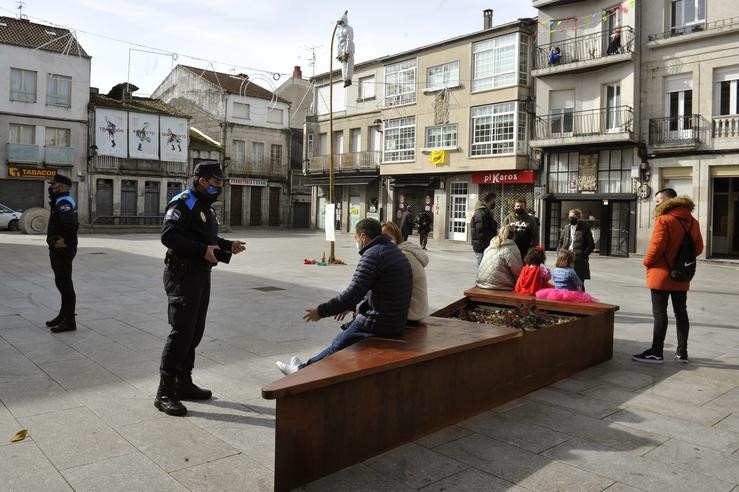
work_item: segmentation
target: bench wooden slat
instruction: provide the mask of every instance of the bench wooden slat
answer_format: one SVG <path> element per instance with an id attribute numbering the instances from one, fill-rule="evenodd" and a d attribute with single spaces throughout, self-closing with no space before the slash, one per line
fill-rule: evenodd
<path id="1" fill-rule="evenodd" d="M 496 302 L 507 305 L 529 304 L 533 302 L 542 309 L 569 313 L 584 314 L 611 312 L 617 311 L 619 307 L 614 305 L 596 302 L 590 303 L 579 303 L 542 299 L 538 299 L 534 296 L 522 295 L 508 291 L 504 291 L 475 287 L 465 291 L 464 295 L 472 300 L 477 302 L 496 303 Z"/>

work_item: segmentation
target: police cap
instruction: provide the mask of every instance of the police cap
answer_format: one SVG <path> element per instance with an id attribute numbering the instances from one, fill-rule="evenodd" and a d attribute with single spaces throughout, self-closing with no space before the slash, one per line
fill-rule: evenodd
<path id="1" fill-rule="evenodd" d="M 228 178 L 221 169 L 220 164 L 216 161 L 210 160 L 212 161 L 202 161 L 195 166 L 194 171 L 194 176 L 207 178 L 211 178 L 211 177 L 223 180 L 229 179 Z"/>
<path id="2" fill-rule="evenodd" d="M 64 184 L 70 186 L 72 185 L 72 182 L 70 178 L 66 176 L 60 174 L 56 174 L 53 178 L 49 180 L 49 183 L 59 183 Z"/>

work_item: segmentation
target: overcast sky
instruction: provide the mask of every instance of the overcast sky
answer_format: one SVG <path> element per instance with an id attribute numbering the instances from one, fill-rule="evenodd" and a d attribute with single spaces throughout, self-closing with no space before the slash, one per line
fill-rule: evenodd
<path id="1" fill-rule="evenodd" d="M 232 73 L 248 73 L 253 81 L 270 89 L 282 84 L 286 76 L 274 82 L 274 72 L 291 74 L 294 65 L 302 65 L 304 78 L 313 74 L 311 47 L 315 47 L 317 62 L 314 73 L 327 72 L 330 38 L 335 22 L 345 10 L 349 9 L 349 22 L 354 28 L 356 49 L 355 63 L 410 49 L 483 29 L 482 11 L 486 8 L 494 8 L 494 25 L 537 15 L 529 0 L 401 0 L 357 1 L 313 0 L 25 0 L 24 12 L 35 22 L 47 21 L 76 30 L 81 44 L 92 57 L 92 85 L 106 93 L 115 83 L 127 81 L 130 60 L 130 82 L 139 86 L 138 95 L 149 95 L 170 71 L 173 64 L 180 63 Z M 0 15 L 15 15 L 17 2 L 13 0 L 0 0 Z M 143 45 L 179 55 L 175 61 L 172 56 L 133 51 L 145 49 L 132 44 Z M 104 36 L 127 42 L 116 42 Z"/>

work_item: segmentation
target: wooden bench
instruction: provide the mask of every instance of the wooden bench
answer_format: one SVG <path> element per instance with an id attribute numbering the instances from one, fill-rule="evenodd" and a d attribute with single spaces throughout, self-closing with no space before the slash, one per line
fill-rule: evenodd
<path id="1" fill-rule="evenodd" d="M 462 299 L 426 318 L 422 324 L 408 327 L 405 334 L 398 338 L 371 338 L 338 352 L 315 364 L 263 387 L 262 394 L 265 399 L 276 399 L 275 489 L 279 491 L 291 489 L 448 426 L 611 358 L 613 337 L 613 314 L 618 307 L 605 304 L 579 305 L 553 301 L 535 301 L 539 307 L 548 311 L 576 315 L 577 319 L 568 324 L 525 333 L 513 328 L 480 324 L 446 318 L 463 306 L 478 303 L 511 306 L 531 302 L 533 298 L 500 291 L 470 288 Z"/>

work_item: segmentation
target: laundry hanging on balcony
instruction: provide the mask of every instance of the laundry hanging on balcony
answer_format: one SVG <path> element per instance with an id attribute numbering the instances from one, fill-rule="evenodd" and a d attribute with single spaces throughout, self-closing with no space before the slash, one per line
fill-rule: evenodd
<path id="1" fill-rule="evenodd" d="M 435 150 L 431 150 L 429 160 L 430 163 L 439 166 L 446 164 L 446 159 L 447 151 L 443 149 L 437 149 Z"/>

